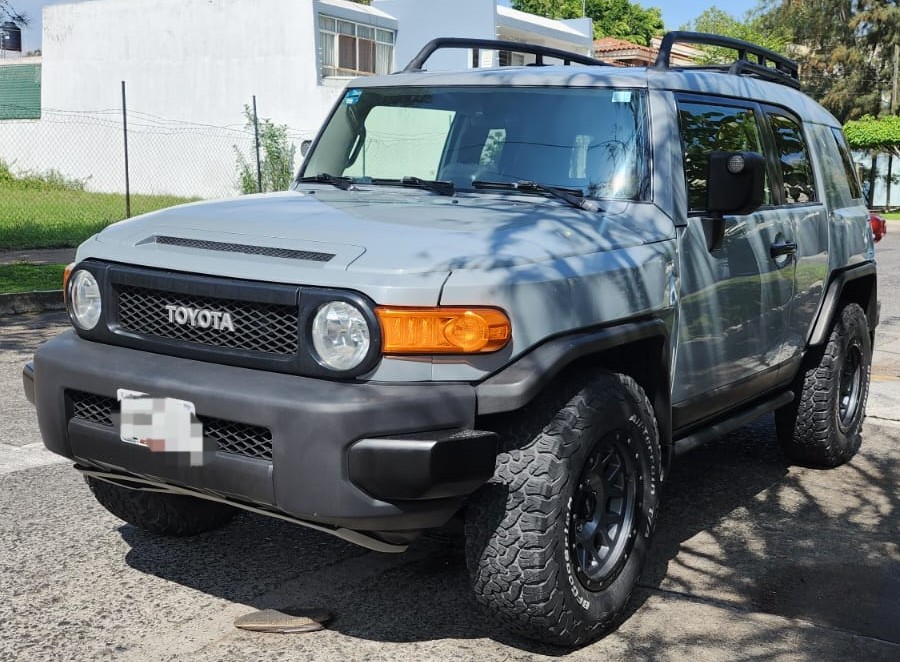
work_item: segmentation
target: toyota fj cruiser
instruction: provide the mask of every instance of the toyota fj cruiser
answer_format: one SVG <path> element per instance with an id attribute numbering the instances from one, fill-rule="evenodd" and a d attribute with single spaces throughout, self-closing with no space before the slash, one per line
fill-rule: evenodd
<path id="1" fill-rule="evenodd" d="M 859 448 L 878 313 L 873 237 L 848 147 L 835 118 L 798 90 L 797 66 L 782 56 L 745 42 L 694 33 L 670 33 L 652 68 L 618 68 L 572 53 L 508 42 L 448 39 L 432 42 L 402 73 L 351 81 L 314 142 L 290 192 L 175 207 L 115 224 L 81 245 L 64 287 L 73 328 L 40 347 L 23 375 L 47 448 L 72 460 L 103 507 L 134 525 L 161 534 L 190 535 L 222 525 L 239 509 L 286 519 L 380 551 L 401 551 L 425 529 L 441 526 L 457 513 L 465 515 L 466 557 L 476 598 L 501 625 L 533 639 L 574 646 L 597 638 L 621 615 L 646 557 L 667 469 L 674 455 L 774 411 L 778 441 L 792 461 L 831 468 L 849 460 Z M 423 64 L 439 47 L 520 51 L 531 66 L 428 73 Z M 729 66 L 674 67 L 669 58 L 675 41 L 715 45 L 736 53 Z"/>

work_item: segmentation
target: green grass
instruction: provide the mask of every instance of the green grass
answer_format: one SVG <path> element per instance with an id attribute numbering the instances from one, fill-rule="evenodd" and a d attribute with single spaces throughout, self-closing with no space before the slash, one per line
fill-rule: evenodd
<path id="1" fill-rule="evenodd" d="M 892 212 L 888 213 L 878 213 L 887 220 L 900 220 L 900 212 Z"/>
<path id="2" fill-rule="evenodd" d="M 61 290 L 65 265 L 61 264 L 40 265 L 21 263 L 0 266 L 0 294 L 48 290 Z"/>
<path id="3" fill-rule="evenodd" d="M 73 247 L 110 224 L 125 218 L 125 196 L 120 194 L 95 193 L 68 189 L 44 190 L 25 188 L 16 183 L 0 182 L 0 250 L 11 250 L 37 248 Z M 131 195 L 132 216 L 194 200 L 187 198 L 164 195 Z"/>

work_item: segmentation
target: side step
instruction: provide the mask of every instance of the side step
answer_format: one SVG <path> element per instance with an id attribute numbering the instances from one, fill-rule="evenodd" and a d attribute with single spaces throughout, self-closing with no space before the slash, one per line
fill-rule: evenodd
<path id="1" fill-rule="evenodd" d="M 789 390 L 763 401 L 748 409 L 742 410 L 736 414 L 705 427 L 687 436 L 674 440 L 674 456 L 679 456 L 704 444 L 739 428 L 766 414 L 791 402 L 794 398 L 794 392 Z"/>

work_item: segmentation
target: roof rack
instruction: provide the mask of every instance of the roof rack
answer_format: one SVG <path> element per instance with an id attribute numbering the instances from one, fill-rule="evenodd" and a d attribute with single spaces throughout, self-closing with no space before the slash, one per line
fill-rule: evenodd
<path id="1" fill-rule="evenodd" d="M 766 48 L 739 39 L 706 33 L 681 31 L 674 31 L 668 33 L 663 37 L 655 65 L 656 69 L 701 69 L 723 71 L 735 75 L 750 75 L 798 89 L 800 88 L 798 63 Z M 722 47 L 736 51 L 738 56 L 731 65 L 692 65 L 676 67 L 671 67 L 671 50 L 676 43 L 684 43 Z"/>
<path id="2" fill-rule="evenodd" d="M 566 66 L 574 63 L 595 66 L 610 66 L 606 62 L 587 56 L 549 47 L 518 42 L 483 39 L 455 38 L 444 37 L 435 39 L 427 43 L 402 71 L 405 73 L 422 71 L 425 63 L 436 51 L 443 49 L 482 49 L 514 52 L 531 54 L 536 56 L 535 66 L 544 66 L 543 60 L 544 56 L 562 60 Z"/>

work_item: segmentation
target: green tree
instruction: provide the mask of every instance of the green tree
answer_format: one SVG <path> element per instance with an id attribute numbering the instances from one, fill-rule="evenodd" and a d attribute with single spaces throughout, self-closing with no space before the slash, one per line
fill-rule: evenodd
<path id="1" fill-rule="evenodd" d="M 628 0 L 584 0 L 584 14 L 593 20 L 594 38 L 608 36 L 622 38 L 639 44 L 648 45 L 652 37 L 660 34 L 665 30 L 659 8 L 645 8 Z M 512 0 L 511 5 L 515 9 L 551 18 L 562 19 L 578 18 L 582 16 L 582 0 Z"/>
<path id="2" fill-rule="evenodd" d="M 844 132 L 848 142 L 853 149 L 871 151 L 887 152 L 900 159 L 900 116 L 890 115 L 879 118 L 865 116 L 857 120 L 848 121 L 844 126 Z"/>
<path id="3" fill-rule="evenodd" d="M 787 26 L 790 30 L 792 43 L 796 45 L 795 56 L 801 66 L 801 81 L 805 91 L 819 101 L 842 122 L 868 114 L 877 115 L 881 108 L 884 94 L 889 88 L 891 58 L 888 51 L 899 41 L 897 27 L 900 23 L 896 0 L 771 0 L 759 17 L 765 29 L 773 30 Z"/>
<path id="4" fill-rule="evenodd" d="M 0 0 L 0 18 L 5 18 L 23 26 L 29 25 L 29 18 L 14 8 L 9 0 Z"/>
<path id="5" fill-rule="evenodd" d="M 892 173 L 893 158 L 900 158 L 900 116 L 890 115 L 879 118 L 864 116 L 858 120 L 851 120 L 844 125 L 844 132 L 848 142 L 853 149 L 869 152 L 872 157 L 872 167 L 869 173 L 869 182 L 874 183 L 875 156 L 879 153 L 886 153 L 891 156 L 885 176 L 887 187 L 886 206 L 890 208 L 890 197 L 891 185 L 897 177 Z"/>
<path id="6" fill-rule="evenodd" d="M 679 29 L 710 33 L 744 40 L 764 47 L 782 54 L 788 54 L 791 37 L 791 31 L 784 26 L 777 26 L 770 28 L 764 25 L 764 20 L 759 12 L 747 12 L 742 20 L 714 6 L 705 10 L 696 18 Z M 734 58 L 734 52 L 727 49 L 703 47 L 706 62 L 716 62 L 729 61 Z"/>
<path id="7" fill-rule="evenodd" d="M 286 125 L 276 125 L 269 119 L 259 118 L 259 127 L 260 173 L 263 192 L 284 191 L 290 187 L 294 174 L 294 163 L 296 148 L 289 138 Z M 235 145 L 239 188 L 243 194 L 258 192 L 258 184 L 255 153 L 249 160 Z M 252 133 L 254 129 L 254 114 L 249 105 L 244 105 L 244 114 L 246 121 L 245 128 Z"/>

